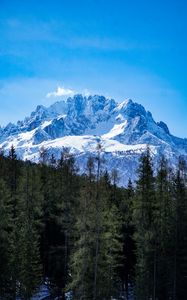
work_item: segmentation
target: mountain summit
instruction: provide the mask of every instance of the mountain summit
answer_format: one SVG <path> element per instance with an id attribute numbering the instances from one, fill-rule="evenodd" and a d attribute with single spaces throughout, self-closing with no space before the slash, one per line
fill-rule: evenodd
<path id="1" fill-rule="evenodd" d="M 178 157 L 182 156 L 187 160 L 187 139 L 177 138 L 171 134 L 167 126 L 163 121 L 155 122 L 150 112 L 145 110 L 143 106 L 129 99 L 119 103 L 114 100 L 97 95 L 87 97 L 80 95 L 75 95 L 74 97 L 70 97 L 65 101 L 59 101 L 48 107 L 40 105 L 31 113 L 30 117 L 26 117 L 23 121 L 19 121 L 15 124 L 10 123 L 5 127 L 0 129 L 1 135 L 0 142 L 0 146 L 7 154 L 12 144 L 15 146 L 18 156 L 22 159 L 27 159 L 38 162 L 40 149 L 43 147 L 47 149 L 49 154 L 53 154 L 58 158 L 64 147 L 69 148 L 70 152 L 75 155 L 76 161 L 79 166 L 80 172 L 83 172 L 89 155 L 96 155 L 96 146 L 99 141 L 102 145 L 103 157 L 105 161 L 105 166 L 108 170 L 117 169 L 122 175 L 121 184 L 126 184 L 128 177 L 135 178 L 138 161 L 140 155 L 146 148 L 149 144 L 154 161 L 157 163 L 161 155 L 165 155 L 171 165 L 176 165 Z"/>

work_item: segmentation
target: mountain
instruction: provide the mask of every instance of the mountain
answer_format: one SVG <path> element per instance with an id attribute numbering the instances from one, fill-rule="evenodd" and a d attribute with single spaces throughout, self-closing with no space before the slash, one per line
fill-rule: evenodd
<path id="1" fill-rule="evenodd" d="M 95 156 L 97 152 L 96 147 L 99 141 L 102 146 L 102 157 L 104 162 L 103 167 L 111 171 L 116 168 L 121 177 L 119 184 L 125 185 L 129 177 L 136 179 L 136 172 L 140 155 L 146 148 L 149 144 L 155 165 L 157 164 L 161 155 L 165 155 L 171 165 L 175 167 L 179 156 L 183 156 L 187 161 L 187 140 L 173 136 L 164 122 L 155 122 L 150 112 L 145 110 L 143 106 L 130 100 L 119 103 L 112 99 L 108 99 L 103 96 L 96 95 L 87 97 L 80 95 L 75 95 L 74 97 L 70 97 L 65 101 L 60 101 L 55 103 L 48 108 L 41 105 L 37 106 L 36 110 L 28 117 L 16 124 L 9 123 L 6 127 L 0 128 L 0 146 L 7 154 L 12 144 L 15 146 L 19 158 L 38 162 L 40 149 L 43 147 L 48 150 L 49 155 L 54 154 L 58 159 L 64 147 L 69 148 L 70 152 L 75 156 L 80 172 L 84 172 L 86 164 L 87 158 L 91 155 Z"/>

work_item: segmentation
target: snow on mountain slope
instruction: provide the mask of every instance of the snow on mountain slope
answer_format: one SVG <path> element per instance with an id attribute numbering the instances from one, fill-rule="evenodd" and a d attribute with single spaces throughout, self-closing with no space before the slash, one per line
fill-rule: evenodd
<path id="1" fill-rule="evenodd" d="M 153 118 L 150 112 L 146 111 L 142 105 L 135 103 L 130 99 L 119 104 L 113 100 L 98 95 L 86 97 L 76 94 L 73 98 L 69 98 L 65 101 L 57 102 L 47 108 L 41 105 L 37 106 L 36 110 L 27 118 L 14 124 L 9 123 L 6 127 L 0 129 L 1 134 L 0 141 L 0 146 L 7 154 L 12 144 L 15 146 L 18 156 L 23 159 L 27 159 L 38 162 L 41 147 L 48 149 L 49 155 L 54 154 L 58 158 L 64 147 L 69 148 L 71 153 L 75 155 L 76 161 L 79 167 L 80 172 L 84 172 L 88 155 L 96 155 L 96 146 L 99 141 L 102 145 L 102 155 L 105 162 L 102 168 L 106 168 L 110 171 L 115 168 L 119 171 L 119 174 L 123 174 L 120 184 L 126 184 L 129 177 L 133 179 L 136 177 L 136 171 L 140 154 L 145 150 L 147 145 L 149 145 L 155 162 L 157 163 L 160 156 L 164 154 L 168 159 L 172 165 L 176 165 L 178 156 L 182 155 L 187 159 L 187 139 L 181 139 L 171 135 L 167 126 L 163 121 L 156 123 Z"/>

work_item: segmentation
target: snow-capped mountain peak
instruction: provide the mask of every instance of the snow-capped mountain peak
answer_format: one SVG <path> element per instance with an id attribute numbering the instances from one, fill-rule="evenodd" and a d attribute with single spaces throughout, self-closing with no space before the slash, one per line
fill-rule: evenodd
<path id="1" fill-rule="evenodd" d="M 71 152 L 75 155 L 81 171 L 83 169 L 87 158 L 90 153 L 94 154 L 94 150 L 99 140 L 103 145 L 106 166 L 109 170 L 115 168 L 127 176 L 122 179 L 122 184 L 126 183 L 128 177 L 135 178 L 135 171 L 139 156 L 145 149 L 148 144 L 151 148 L 155 160 L 158 160 L 160 155 L 165 154 L 172 164 L 176 164 L 178 156 L 182 155 L 187 158 L 187 140 L 178 138 L 171 135 L 167 125 L 161 121 L 156 123 L 153 118 L 151 113 L 145 110 L 143 106 L 129 99 L 119 103 L 114 100 L 98 95 L 89 96 L 87 97 L 80 94 L 55 103 L 48 107 L 42 105 L 38 105 L 35 111 L 31 113 L 30 117 L 26 117 L 23 121 L 19 121 L 15 124 L 10 123 L 6 126 L 0 129 L 1 134 L 0 147 L 4 149 L 6 154 L 13 143 L 20 158 L 37 161 L 39 156 L 39 151 L 41 147 L 47 148 L 50 154 L 54 154 L 58 157 L 63 149 L 63 147 L 69 147 Z"/>

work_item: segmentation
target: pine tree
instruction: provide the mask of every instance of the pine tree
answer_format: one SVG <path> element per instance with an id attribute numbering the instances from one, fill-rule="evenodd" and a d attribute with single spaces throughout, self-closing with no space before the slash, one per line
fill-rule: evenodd
<path id="1" fill-rule="evenodd" d="M 187 293 L 187 201 L 186 178 L 186 171 L 185 164 L 180 162 L 178 170 L 173 182 L 173 195 L 174 213 L 175 211 L 174 218 L 173 228 L 174 236 L 174 241 L 173 246 L 174 246 L 173 277 L 172 299 L 177 300 L 184 299 Z"/>
<path id="2" fill-rule="evenodd" d="M 40 179 L 38 175 L 38 168 L 32 165 L 28 162 L 25 166 L 23 170 L 23 174 L 20 180 L 19 185 L 17 196 L 18 198 L 17 212 L 16 229 L 19 233 L 17 237 L 16 247 L 17 255 L 19 263 L 19 267 L 17 275 L 18 289 L 18 293 L 22 299 L 29 300 L 32 296 L 37 290 L 41 283 L 41 270 L 39 246 L 39 237 L 41 222 L 41 206 L 42 202 L 41 189 Z"/>
<path id="3" fill-rule="evenodd" d="M 74 157 L 70 154 L 69 149 L 64 148 L 58 165 L 59 183 L 59 195 L 57 203 L 57 206 L 59 210 L 59 214 L 57 220 L 58 223 L 61 227 L 61 231 L 63 235 L 63 284 L 62 289 L 63 293 L 62 294 L 63 298 L 65 298 L 65 287 L 69 279 L 69 262 L 71 251 L 74 241 L 75 217 L 77 205 L 77 200 L 79 193 L 79 183 L 76 175 L 77 169 L 75 165 L 75 161 Z"/>
<path id="4" fill-rule="evenodd" d="M 93 256 L 94 246 L 93 227 L 94 207 L 93 205 L 95 197 L 95 184 L 93 180 L 94 177 L 93 172 L 94 164 L 93 159 L 89 158 L 87 165 L 88 171 L 88 177 L 84 178 L 83 184 L 81 187 L 80 197 L 76 225 L 75 223 L 76 238 L 74 247 L 71 256 L 70 264 L 71 280 L 68 289 L 73 291 L 73 298 L 78 300 L 79 299 L 84 300 L 88 299 L 92 299 L 93 287 L 93 274 L 94 263 Z"/>
<path id="5" fill-rule="evenodd" d="M 6 178 L 7 168 L 8 160 L 9 159 L 5 158 L 4 153 L 2 149 L 0 149 L 0 178 L 3 178 L 4 180 L 8 179 Z"/>
<path id="6" fill-rule="evenodd" d="M 136 227 L 136 231 L 134 235 L 137 250 L 136 254 L 137 258 L 136 269 L 136 291 L 137 299 L 141 300 L 147 300 L 151 298 L 155 299 L 155 257 L 156 250 L 155 243 L 155 226 L 154 222 L 155 212 L 155 193 L 154 180 L 151 157 L 149 148 L 147 149 L 145 154 L 141 155 L 140 164 L 138 172 L 139 177 L 137 182 L 137 186 L 136 195 L 134 199 L 134 223 Z"/>
<path id="7" fill-rule="evenodd" d="M 72 247 L 74 236 L 74 229 L 76 205 L 76 200 L 79 188 L 76 174 L 76 170 L 73 156 L 69 153 L 68 149 L 64 149 L 60 159 L 57 163 L 52 157 L 50 161 L 51 166 L 50 167 L 43 163 L 41 165 L 42 189 L 44 194 L 43 211 L 43 227 L 41 243 L 41 250 L 44 269 L 44 276 L 47 280 L 50 289 L 51 297 L 60 297 L 65 298 L 65 286 L 68 280 L 69 276 L 68 268 L 70 252 Z"/>
<path id="8" fill-rule="evenodd" d="M 12 299 L 16 299 L 18 288 L 19 283 L 18 282 L 18 277 L 20 264 L 19 259 L 18 241 L 19 235 L 19 231 L 17 227 L 17 222 L 19 218 L 18 213 L 18 187 L 21 174 L 21 165 L 19 161 L 17 159 L 16 151 L 13 145 L 12 145 L 10 150 L 9 153 L 7 164 L 7 168 L 5 177 L 8 185 L 10 189 L 10 201 L 11 211 L 12 225 L 11 236 L 12 244 L 11 251 L 12 249 L 11 262 L 11 267 L 10 271 L 11 281 L 11 297 Z"/>
<path id="9" fill-rule="evenodd" d="M 121 232 L 122 220 L 121 215 L 119 211 L 115 205 L 105 208 L 103 212 L 103 218 L 104 216 L 103 225 L 103 231 L 101 235 L 101 261 L 99 273 L 99 289 L 100 299 L 110 299 L 118 297 L 120 292 L 121 286 L 121 282 L 120 277 L 118 273 L 119 266 L 121 265 L 122 255 L 122 239 Z"/>
<path id="10" fill-rule="evenodd" d="M 10 200 L 10 192 L 7 185 L 3 179 L 0 179 L 0 299 L 10 299 L 11 297 L 11 266 L 12 244 L 11 235 L 12 227 L 12 210 Z"/>
<path id="11" fill-rule="evenodd" d="M 135 230 L 135 228 L 133 220 L 133 204 L 134 192 L 135 194 L 134 188 L 130 179 L 129 179 L 127 188 L 125 189 L 120 189 L 121 193 L 119 207 L 119 209 L 122 215 L 122 222 L 123 250 L 123 254 L 122 265 L 119 271 L 120 271 L 120 275 L 122 280 L 122 293 L 124 296 L 128 300 L 130 296 L 130 290 L 132 290 L 134 280 L 135 256 L 135 245 L 133 237 Z"/>
<path id="12" fill-rule="evenodd" d="M 41 283 L 41 266 L 39 248 L 39 235 L 41 227 L 41 214 L 42 216 L 41 207 L 42 203 L 41 186 L 40 180 L 37 168 L 35 166 L 31 166 L 29 163 L 26 166 L 25 172 L 23 174 L 24 178 L 21 184 L 21 194 L 24 207 L 23 208 L 24 214 L 23 219 L 25 219 L 23 227 L 24 231 L 24 240 L 25 240 L 22 253 L 23 253 L 22 262 L 21 278 L 20 283 L 21 289 L 21 293 L 24 299 L 30 299 L 33 294 L 37 289 Z"/>
<path id="13" fill-rule="evenodd" d="M 173 211 L 172 198 L 170 176 L 170 172 L 167 161 L 162 157 L 159 164 L 158 172 L 156 178 L 156 197 L 157 213 L 155 216 L 156 236 L 156 275 L 156 288 L 155 292 L 158 299 L 168 299 L 171 295 L 171 286 L 172 282 L 171 278 L 172 270 L 172 264 L 173 256 L 172 249 L 173 231 L 172 227 L 173 217 Z"/>
<path id="14" fill-rule="evenodd" d="M 61 246 L 63 238 L 63 236 L 61 232 L 61 228 L 59 224 L 57 224 L 57 220 L 59 213 L 58 205 L 57 201 L 58 201 L 59 186 L 57 172 L 54 166 L 50 167 L 41 161 L 39 173 L 40 173 L 41 186 L 43 198 L 42 209 L 42 226 L 40 242 L 40 249 L 43 268 L 43 275 L 44 279 L 48 286 L 51 292 L 51 296 L 59 293 L 59 283 L 63 284 L 62 276 L 63 264 L 63 251 Z"/>
<path id="15" fill-rule="evenodd" d="M 71 256 L 71 268 L 72 280 L 68 288 L 73 291 L 73 299 L 102 299 L 110 299 L 118 289 L 119 285 L 119 279 L 116 272 L 119 264 L 122 247 L 120 239 L 120 231 L 121 221 L 119 212 L 116 207 L 117 206 L 111 204 L 111 189 L 106 174 L 96 182 L 93 173 L 94 161 L 90 158 L 88 161 L 88 177 L 84 180 L 84 184 L 81 190 L 80 205 L 76 225 L 77 239 L 75 244 L 74 251 Z M 95 282 L 96 278 L 96 289 L 95 288 Z M 97 202 L 99 198 L 99 203 Z"/>

